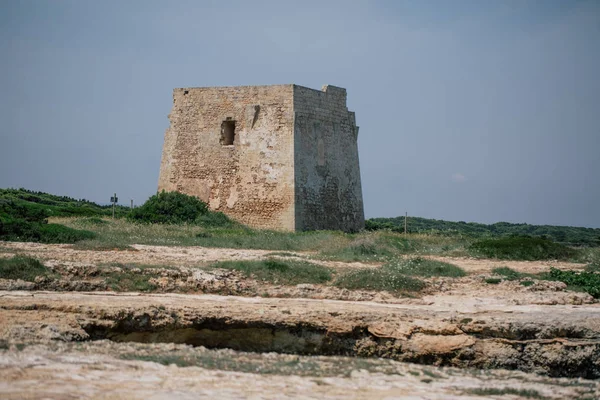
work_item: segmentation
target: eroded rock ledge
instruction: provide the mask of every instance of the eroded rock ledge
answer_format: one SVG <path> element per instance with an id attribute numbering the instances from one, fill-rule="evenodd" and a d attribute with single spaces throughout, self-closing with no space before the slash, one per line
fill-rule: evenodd
<path id="1" fill-rule="evenodd" d="M 516 369 L 555 376 L 600 378 L 600 309 L 597 305 L 575 306 L 510 306 L 503 309 L 480 309 L 476 312 L 459 312 L 450 307 L 407 304 L 386 304 L 303 299 L 247 298 L 229 296 L 158 294 L 150 295 L 103 293 L 0 292 L 0 339 L 9 344 L 51 341 L 81 341 L 108 339 L 119 342 L 171 342 L 248 351 L 325 355 L 345 355 L 367 357 L 380 357 L 425 364 L 464 367 Z"/>

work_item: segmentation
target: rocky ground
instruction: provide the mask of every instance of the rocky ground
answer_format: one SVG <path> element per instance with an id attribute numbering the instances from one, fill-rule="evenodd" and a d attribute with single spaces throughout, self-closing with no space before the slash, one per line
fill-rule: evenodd
<path id="1" fill-rule="evenodd" d="M 460 278 L 428 278 L 428 290 L 413 298 L 399 298 L 391 294 L 349 290 L 320 285 L 283 286 L 258 282 L 233 271 L 201 269 L 213 261 L 265 258 L 270 251 L 147 246 L 133 246 L 135 251 L 100 251 L 76 250 L 68 245 L 46 245 L 0 242 L 0 258 L 24 253 L 41 259 L 56 273 L 56 277 L 31 282 L 0 280 L 0 398 L 164 398 L 169 397 L 244 398 L 502 398 L 600 398 L 600 306 L 587 294 L 567 291 L 562 283 L 538 281 L 527 287 L 511 280 L 493 286 L 484 282 L 494 267 L 507 266 L 521 272 L 542 272 L 551 267 L 577 269 L 583 265 L 552 262 L 504 262 L 468 259 L 441 259 L 464 268 L 470 275 Z M 111 293 L 98 270 L 113 262 L 155 265 L 153 279 L 157 289 L 154 293 Z M 359 263 L 317 262 L 335 269 L 366 267 Z M 310 257 L 310 254 L 287 254 L 282 257 Z"/>

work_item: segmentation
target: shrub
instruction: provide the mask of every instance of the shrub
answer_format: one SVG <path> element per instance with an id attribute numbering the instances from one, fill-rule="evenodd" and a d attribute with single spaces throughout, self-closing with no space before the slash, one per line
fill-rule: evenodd
<path id="1" fill-rule="evenodd" d="M 222 212 L 215 212 L 209 211 L 205 214 L 201 215 L 197 218 L 195 222 L 200 225 L 207 227 L 216 227 L 229 228 L 237 226 L 239 224 L 233 221 Z"/>
<path id="2" fill-rule="evenodd" d="M 40 237 L 40 241 L 44 243 L 74 243 L 83 240 L 87 240 L 95 238 L 97 234 L 86 230 L 79 230 L 56 224 L 41 224 L 39 227 Z"/>
<path id="3" fill-rule="evenodd" d="M 0 199 L 0 240 L 15 241 L 25 241 L 49 243 L 72 243 L 82 240 L 94 238 L 97 235 L 88 231 L 78 230 L 60 225 L 47 223 L 47 214 L 42 209 L 32 208 L 15 202 L 11 200 Z"/>
<path id="4" fill-rule="evenodd" d="M 18 279 L 33 282 L 37 276 L 46 276 L 51 274 L 51 271 L 38 260 L 27 256 L 15 256 L 9 259 L 0 259 L 0 278 L 17 280 Z"/>
<path id="5" fill-rule="evenodd" d="M 47 220 L 48 214 L 45 210 L 41 208 L 29 207 L 25 204 L 10 200 L 0 198 L 0 221 L 6 222 L 15 221 L 21 221 L 43 223 Z"/>
<path id="6" fill-rule="evenodd" d="M 135 222 L 152 223 L 172 224 L 195 223 L 198 218 L 208 212 L 207 204 L 193 196 L 189 196 L 178 192 L 168 192 L 162 191 L 162 192 L 152 196 L 141 206 L 133 210 L 127 219 Z"/>
<path id="7" fill-rule="evenodd" d="M 469 249 L 474 255 L 507 260 L 536 260 L 557 259 L 562 260 L 572 258 L 576 253 L 576 251 L 563 245 L 551 241 L 546 239 L 523 236 L 514 236 L 496 239 L 488 239 L 479 241 L 471 245 Z"/>
<path id="8" fill-rule="evenodd" d="M 565 271 L 554 268 L 551 268 L 549 273 L 545 277 L 546 279 L 559 281 L 563 282 L 569 286 L 583 290 L 596 298 L 600 298 L 600 274 L 592 272 L 584 271 L 580 272 L 576 271 Z"/>
<path id="9" fill-rule="evenodd" d="M 266 259 L 268 260 L 244 261 L 226 261 L 217 263 L 212 265 L 213 268 L 219 268 L 236 270 L 241 272 L 256 279 L 284 285 L 294 285 L 302 283 L 324 283 L 332 279 L 331 269 L 322 266 L 304 261 Z"/>

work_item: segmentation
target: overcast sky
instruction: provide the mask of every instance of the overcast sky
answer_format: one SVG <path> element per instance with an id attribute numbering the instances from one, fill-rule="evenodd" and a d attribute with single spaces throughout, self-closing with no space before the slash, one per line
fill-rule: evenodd
<path id="1" fill-rule="evenodd" d="M 126 205 L 132 197 L 137 205 L 156 192 L 163 139 L 175 87 L 281 84 L 293 83 L 319 89 L 326 83 L 347 88 L 349 109 L 356 112 L 366 217 L 408 215 L 488 223 L 501 221 L 600 227 L 600 1 L 545 0 L 483 1 L 259 1 L 4 1 L 0 4 L 0 187 L 21 187 L 107 203 L 114 191 Z"/>

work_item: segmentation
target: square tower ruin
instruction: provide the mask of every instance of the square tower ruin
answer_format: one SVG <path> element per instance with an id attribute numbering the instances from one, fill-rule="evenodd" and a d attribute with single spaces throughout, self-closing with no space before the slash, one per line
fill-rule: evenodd
<path id="1" fill-rule="evenodd" d="M 159 191 L 176 191 L 195 196 L 206 202 L 212 210 L 219 211 L 244 224 L 257 228 L 293 231 L 310 230 L 330 230 L 357 231 L 365 227 L 357 142 L 358 128 L 355 122 L 355 114 L 346 108 L 346 89 L 333 86 L 324 86 L 321 91 L 295 85 L 183 88 L 173 90 L 173 108 L 169 115 L 170 125 L 165 134 L 158 188 Z"/>

